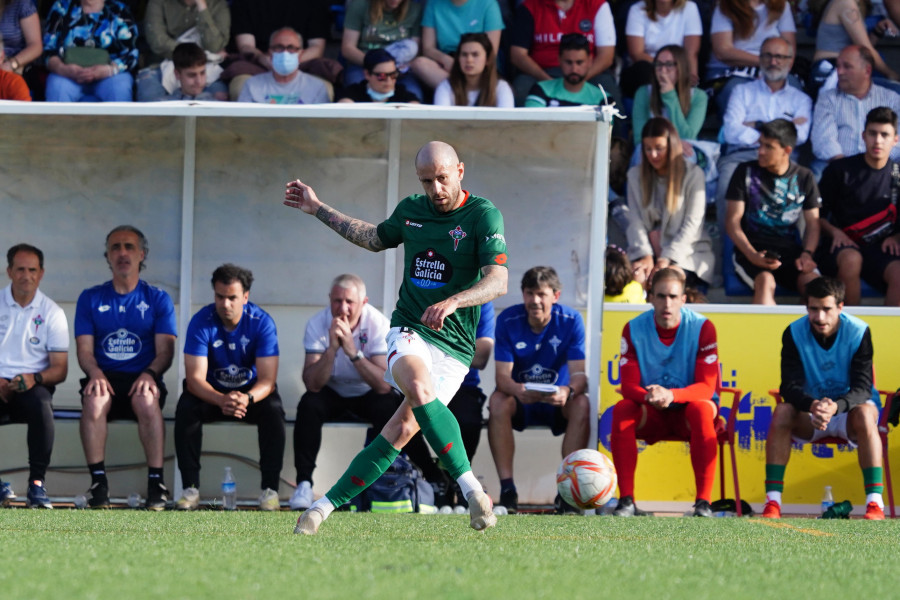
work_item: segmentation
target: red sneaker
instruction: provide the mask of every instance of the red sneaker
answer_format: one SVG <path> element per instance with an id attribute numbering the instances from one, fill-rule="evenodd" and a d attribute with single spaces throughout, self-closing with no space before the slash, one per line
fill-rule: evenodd
<path id="1" fill-rule="evenodd" d="M 765 505 L 762 515 L 762 518 L 773 519 L 781 519 L 781 508 L 779 503 L 773 500 L 769 500 Z"/>
<path id="2" fill-rule="evenodd" d="M 866 507 L 866 512 L 863 519 L 870 520 L 884 520 L 885 518 L 884 513 L 881 507 L 879 507 L 877 503 L 873 502 L 869 502 Z"/>

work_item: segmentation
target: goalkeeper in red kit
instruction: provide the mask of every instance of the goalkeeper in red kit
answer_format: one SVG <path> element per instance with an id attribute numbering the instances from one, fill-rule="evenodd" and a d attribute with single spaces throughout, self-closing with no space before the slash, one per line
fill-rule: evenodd
<path id="1" fill-rule="evenodd" d="M 712 517 L 710 502 L 717 456 L 717 438 L 715 428 L 717 408 L 713 400 L 718 374 L 718 362 L 716 332 L 713 322 L 685 307 L 684 274 L 679 268 L 664 268 L 656 272 L 652 279 L 650 298 L 653 309 L 638 316 L 625 325 L 622 336 L 620 366 L 622 398 L 613 408 L 611 443 L 614 464 L 617 470 L 620 498 L 613 514 L 617 516 L 631 516 L 647 514 L 637 508 L 634 501 L 634 475 L 637 463 L 637 437 L 651 444 L 673 435 L 689 440 L 691 460 L 696 482 L 696 499 L 693 516 Z"/>

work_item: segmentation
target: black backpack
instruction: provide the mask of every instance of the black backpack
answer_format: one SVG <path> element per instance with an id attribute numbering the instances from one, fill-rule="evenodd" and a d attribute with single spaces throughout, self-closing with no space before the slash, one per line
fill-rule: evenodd
<path id="1" fill-rule="evenodd" d="M 417 467 L 411 463 L 405 455 L 400 454 L 384 474 L 353 500 L 353 510 L 386 513 L 435 512 L 433 487 L 426 481 Z"/>

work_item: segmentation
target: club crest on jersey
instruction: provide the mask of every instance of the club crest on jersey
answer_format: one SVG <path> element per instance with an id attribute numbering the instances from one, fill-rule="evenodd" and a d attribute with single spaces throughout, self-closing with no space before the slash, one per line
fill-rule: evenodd
<path id="1" fill-rule="evenodd" d="M 145 313 L 145 312 L 151 307 L 142 300 L 136 307 L 140 312 L 141 314 L 141 318 L 144 319 Z"/>
<path id="2" fill-rule="evenodd" d="M 37 315 L 33 320 L 33 322 L 35 326 L 35 333 L 37 333 L 40 326 L 44 324 L 44 320 L 42 319 L 41 315 Z"/>
<path id="3" fill-rule="evenodd" d="M 467 237 L 467 233 L 462 230 L 460 226 L 456 226 L 456 228 L 448 232 L 448 233 L 454 241 L 454 251 L 456 251 L 458 247 L 459 241 L 466 237 Z"/>
<path id="4" fill-rule="evenodd" d="M 442 287 L 448 283 L 452 277 L 452 267 L 447 259 L 432 249 L 430 249 L 415 255 L 409 268 L 411 282 L 419 288 L 428 289 L 434 289 Z"/>

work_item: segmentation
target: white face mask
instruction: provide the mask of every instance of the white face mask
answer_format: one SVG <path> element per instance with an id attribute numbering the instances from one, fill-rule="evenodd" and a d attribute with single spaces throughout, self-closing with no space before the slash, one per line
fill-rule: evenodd
<path id="1" fill-rule="evenodd" d="M 380 102 L 385 101 L 393 96 L 395 91 L 393 90 L 384 93 L 375 91 L 369 86 L 367 86 L 367 92 L 371 99 L 376 102 Z"/>
<path id="2" fill-rule="evenodd" d="M 299 66 L 299 53 L 285 52 L 275 52 L 272 56 L 272 60 L 273 70 L 278 74 L 282 76 L 288 76 L 295 72 Z"/>

